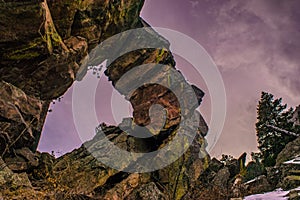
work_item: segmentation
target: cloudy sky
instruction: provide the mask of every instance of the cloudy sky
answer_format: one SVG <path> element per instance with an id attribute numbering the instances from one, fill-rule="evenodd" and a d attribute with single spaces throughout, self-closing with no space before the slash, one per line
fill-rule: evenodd
<path id="1" fill-rule="evenodd" d="M 257 151 L 255 131 L 256 113 L 256 107 L 261 91 L 271 92 L 276 97 L 283 97 L 283 102 L 293 107 L 300 104 L 300 0 L 294 0 L 205 0 L 146 0 L 141 16 L 152 26 L 172 29 L 183 33 L 191 37 L 204 47 L 213 59 L 222 75 L 225 86 L 227 98 L 227 114 L 224 128 L 219 139 L 210 154 L 217 157 L 223 154 L 230 154 L 237 156 L 244 152 Z M 72 90 L 68 90 L 62 101 L 52 106 L 53 112 L 49 113 L 39 145 L 39 151 L 55 151 L 57 155 L 70 151 L 74 148 L 79 147 L 82 142 L 75 129 L 72 114 Z M 201 77 L 193 73 L 193 67 L 182 59 L 176 57 L 177 65 L 190 82 L 194 83 L 205 91 L 206 95 L 200 109 L 205 118 L 209 122 L 211 109 L 209 92 Z M 112 89 L 106 78 L 102 78 L 97 90 L 102 91 L 96 98 L 99 105 L 108 101 L 112 93 Z M 111 105 L 103 107 L 96 106 L 99 121 L 114 123 L 113 117 L 100 114 L 108 112 L 104 109 L 109 109 Z"/>

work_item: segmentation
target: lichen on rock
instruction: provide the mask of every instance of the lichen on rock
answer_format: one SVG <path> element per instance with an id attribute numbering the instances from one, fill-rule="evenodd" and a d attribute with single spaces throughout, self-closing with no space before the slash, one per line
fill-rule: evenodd
<path id="1" fill-rule="evenodd" d="M 0 32 L 3 36 L 0 40 L 0 75 L 0 132 L 1 140 L 0 147 L 3 158 L 12 174 L 26 173 L 33 187 L 27 188 L 23 194 L 17 194 L 13 189 L 5 192 L 8 198 L 27 198 L 70 199 L 131 199 L 136 198 L 147 199 L 151 194 L 151 199 L 181 199 L 198 186 L 201 175 L 209 166 L 210 158 L 205 149 L 206 145 L 205 138 L 208 131 L 207 125 L 200 113 L 195 110 L 200 104 L 204 94 L 200 89 L 186 81 L 184 77 L 175 67 L 176 63 L 170 50 L 168 41 L 153 30 L 139 16 L 144 0 L 97 1 L 56 1 L 44 0 L 40 2 L 28 0 L 22 2 L 10 0 L 0 3 L 0 25 Z M 197 135 L 189 147 L 186 140 L 174 147 L 178 149 L 186 148 L 186 152 L 178 159 L 166 168 L 151 172 L 138 174 L 119 171 L 101 163 L 91 152 L 102 151 L 115 156 L 116 161 L 125 169 L 131 166 L 126 160 L 101 144 L 101 138 L 98 133 L 92 140 L 86 142 L 79 148 L 59 158 L 55 158 L 48 154 L 36 152 L 37 146 L 50 102 L 64 94 L 77 78 L 78 72 L 83 79 L 89 68 L 83 64 L 94 57 L 86 57 L 95 46 L 112 36 L 127 30 L 148 26 L 148 32 L 140 37 L 141 42 L 152 38 L 164 44 L 163 48 L 151 49 L 141 49 L 124 54 L 108 65 L 105 74 L 120 93 L 126 96 L 133 106 L 133 121 L 135 126 L 131 124 L 127 131 L 136 131 L 137 125 L 145 126 L 150 123 L 149 110 L 153 104 L 160 104 L 166 111 L 166 124 L 159 130 L 161 121 L 157 120 L 156 124 L 148 132 L 154 136 L 141 140 L 129 135 L 119 127 L 102 124 L 101 129 L 114 145 L 131 152 L 149 152 L 164 148 L 174 137 L 180 131 L 187 134 Z M 126 95 L 124 88 L 137 83 L 137 76 L 148 79 L 153 82 L 166 77 L 164 86 L 157 84 L 145 84 L 137 89 L 131 96 Z M 129 40 L 126 45 L 100 55 L 100 59 L 112 56 L 108 53 L 128 48 L 138 41 Z M 116 84 L 128 70 L 136 70 L 123 85 Z M 194 104 L 185 109 L 181 109 L 179 104 L 180 100 L 186 107 L 190 103 L 184 97 L 197 96 Z M 162 155 L 158 153 L 155 159 L 144 161 L 149 165 L 163 162 Z M 190 115 L 198 117 L 200 122 L 194 127 L 189 127 L 191 123 Z M 153 119 L 158 119 L 162 112 L 154 109 L 151 114 Z M 139 70 L 136 66 L 153 63 L 145 71 Z M 177 152 L 168 151 L 170 158 L 177 158 Z M 182 129 L 178 128 L 181 121 L 186 125 Z M 176 76 L 169 76 L 172 70 L 177 72 Z M 9 180 L 0 178 L 5 186 Z M 143 158 L 136 156 L 136 161 Z"/>

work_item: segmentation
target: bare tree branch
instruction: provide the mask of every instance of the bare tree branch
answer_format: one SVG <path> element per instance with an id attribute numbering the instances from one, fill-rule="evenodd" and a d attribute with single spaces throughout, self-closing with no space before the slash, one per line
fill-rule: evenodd
<path id="1" fill-rule="evenodd" d="M 299 134 L 289 131 L 286 130 L 272 125 L 265 124 L 266 126 L 267 127 L 279 132 L 284 134 L 296 137 L 299 137 L 300 135 L 300 134 Z"/>

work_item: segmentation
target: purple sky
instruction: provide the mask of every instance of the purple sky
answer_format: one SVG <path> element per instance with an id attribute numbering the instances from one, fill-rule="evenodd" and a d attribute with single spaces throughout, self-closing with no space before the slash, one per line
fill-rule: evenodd
<path id="1" fill-rule="evenodd" d="M 225 124 L 222 134 L 210 155 L 217 156 L 224 154 L 230 154 L 237 156 L 244 152 L 257 151 L 256 146 L 255 124 L 256 120 L 256 107 L 261 91 L 267 91 L 278 97 L 283 97 L 283 102 L 293 107 L 300 103 L 300 0 L 294 0 L 245 0 L 241 1 L 215 0 L 184 1 L 180 0 L 146 0 L 142 12 L 142 16 L 150 25 L 172 29 L 182 32 L 198 41 L 209 53 L 218 67 L 223 77 L 227 96 L 227 115 Z M 75 129 L 72 114 L 72 93 L 70 89 L 64 96 L 63 101 L 52 105 L 53 112 L 48 115 L 39 146 L 40 151 L 52 151 L 64 153 L 80 146 L 81 142 Z M 99 86 L 96 98 L 97 104 L 96 108 L 99 120 L 110 123 L 114 122 L 111 116 L 103 113 L 109 113 L 112 87 L 104 76 Z M 193 68 L 183 60 L 176 58 L 177 66 L 190 81 L 204 90 L 206 95 L 200 109 L 208 123 L 210 116 L 210 101 L 207 89 L 200 77 L 193 72 Z"/>

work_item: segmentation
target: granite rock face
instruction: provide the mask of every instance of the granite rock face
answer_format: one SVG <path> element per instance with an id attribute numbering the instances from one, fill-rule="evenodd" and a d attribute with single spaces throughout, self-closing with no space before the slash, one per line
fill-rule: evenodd
<path id="1" fill-rule="evenodd" d="M 202 149 L 203 152 L 203 141 L 195 141 L 185 154 L 172 164 L 166 168 L 147 173 L 129 173 L 116 170 L 104 165 L 91 154 L 91 148 L 103 148 L 98 145 L 101 140 L 101 136 L 99 133 L 91 140 L 85 143 L 79 148 L 57 159 L 46 153 L 38 154 L 39 161 L 38 166 L 34 167 L 33 170 L 23 174 L 29 177 L 32 187 L 28 187 L 22 194 L 18 195 L 15 193 L 22 191 L 18 188 L 7 188 L 5 183 L 2 187 L 6 190 L 0 190 L 5 197 L 10 198 L 23 199 L 24 193 L 28 195 L 30 193 L 35 199 L 42 199 L 46 198 L 51 199 L 126 199 L 181 199 L 186 193 L 192 189 L 198 190 L 196 186 L 199 182 L 199 178 L 201 174 L 206 168 L 208 163 L 209 157 L 199 158 L 199 154 Z M 138 144 L 144 151 L 152 149 L 153 141 L 149 140 L 145 143 L 136 140 L 133 136 L 129 136 L 118 127 L 112 126 L 107 126 L 102 123 L 102 130 L 113 143 L 120 148 L 125 148 L 129 151 L 135 151 Z M 115 155 L 116 161 L 120 162 L 120 158 Z M 107 152 L 108 155 L 114 152 Z M 129 167 L 124 164 L 124 168 Z"/>
<path id="2" fill-rule="evenodd" d="M 110 1 L 106 0 L 64 1 L 35 1 L 31 0 L 19 1 L 8 0 L 0 2 L 0 92 L 0 149 L 5 165 L 17 174 L 25 172 L 31 181 L 26 188 L 11 188 L 3 181 L 1 193 L 3 197 L 19 199 L 136 199 L 182 199 L 186 194 L 197 186 L 202 173 L 208 166 L 210 158 L 205 150 L 206 144 L 204 136 L 208 133 L 208 126 L 199 112 L 195 110 L 201 103 L 204 93 L 197 87 L 188 83 L 180 72 L 176 70 L 173 56 L 169 49 L 169 43 L 138 16 L 145 1 L 139 0 L 130 0 Z M 98 127 L 113 144 L 121 149 L 131 152 L 151 152 L 165 147 L 177 134 L 196 135 L 185 153 L 170 165 L 157 171 L 137 174 L 115 170 L 101 163 L 98 157 L 90 153 L 100 151 L 114 157 L 124 170 L 133 166 L 127 160 L 103 145 L 103 136 L 97 133 L 93 139 L 85 143 L 79 148 L 57 159 L 46 153 L 35 152 L 37 147 L 50 102 L 64 94 L 75 80 L 81 81 L 89 71 L 89 64 L 98 64 L 105 60 L 109 60 L 105 74 L 116 88 L 133 106 L 133 119 L 128 118 L 118 127 L 102 124 Z M 127 30 L 146 27 L 147 31 L 137 36 L 138 40 L 126 38 L 126 43 L 119 45 L 112 41 L 99 55 L 93 53 L 98 44 L 116 34 Z M 134 47 L 137 43 L 146 45 L 149 41 L 160 44 L 159 48 L 142 48 L 118 56 L 118 52 Z M 150 138 L 137 138 L 127 134 L 127 131 L 141 133 L 137 127 L 145 126 Z M 158 153 L 154 160 L 146 160 L 144 164 L 162 163 L 163 158 Z M 135 161 L 145 160 L 142 155 L 137 157 Z M 170 156 L 176 156 L 176 152 L 169 151 Z M 179 149 L 187 143 L 177 144 Z M 147 64 L 147 67 L 142 69 L 138 67 Z M 184 124 L 183 128 L 178 127 L 180 122 Z M 192 123 L 196 118 L 197 124 Z M 170 77 L 172 71 L 176 73 Z"/>
<path id="3" fill-rule="evenodd" d="M 277 183 L 277 187 L 280 187 L 286 189 L 292 189 L 298 187 L 300 183 L 300 167 L 299 162 L 300 142 L 300 137 L 298 137 L 298 138 L 291 142 L 287 144 L 285 148 L 280 152 L 276 160 L 276 166 L 277 170 L 279 168 L 280 173 L 279 173 L 275 176 L 278 180 Z"/>
<path id="4" fill-rule="evenodd" d="M 0 111 L 1 119 L 0 123 L 1 131 L 1 155 L 4 156 L 9 153 L 11 149 L 15 149 L 25 147 L 29 147 L 33 151 L 36 149 L 45 118 L 48 108 L 49 102 L 41 100 L 32 96 L 27 95 L 24 91 L 13 85 L 4 81 L 3 80 L 0 84 L 1 97 L 0 102 Z"/>
<path id="5" fill-rule="evenodd" d="M 115 34 L 128 29 L 142 26 L 139 16 L 143 1 L 48 1 L 35 1 L 31 0 L 21 1 L 0 1 L 0 32 L 1 36 L 0 43 L 0 70 L 1 92 L 0 100 L 1 152 L 2 156 L 7 157 L 14 156 L 13 149 L 27 147 L 35 152 L 50 102 L 64 94 L 74 81 L 79 67 L 89 51 L 100 42 Z"/>
<path id="6" fill-rule="evenodd" d="M 300 137 L 299 137 L 292 141 L 286 145 L 284 149 L 278 154 L 276 161 L 276 166 L 278 166 L 282 164 L 284 162 L 293 159 L 294 157 L 299 155 L 300 151 Z"/>
<path id="7" fill-rule="evenodd" d="M 17 125 L 5 121 L 12 110 L 5 110 L 6 105 L 1 106 L 1 121 L 6 131 L 2 137 L 6 134 L 11 138 L 12 147 L 19 148 L 18 143 L 21 143 L 34 151 L 37 145 L 50 101 L 60 97 L 72 84 L 78 73 L 79 67 L 85 60 L 87 53 L 99 43 L 113 35 L 129 29 L 149 26 L 138 16 L 144 1 L 65 1 L 61 2 L 53 1 L 44 1 L 40 2 L 32 1 L 6 1 L 0 3 L 1 19 L 0 32 L 2 36 L 0 42 L 0 80 L 20 90 L 35 107 L 43 107 L 42 112 L 32 108 L 31 113 L 40 112 L 37 119 L 25 116 L 20 116 L 26 121 Z M 167 122 L 164 128 L 169 128 L 179 123 L 180 119 L 179 105 L 175 95 L 167 88 L 160 85 L 150 84 L 136 90 L 134 94 L 129 97 L 134 109 L 133 113 L 135 122 L 139 125 L 147 125 L 150 121 L 148 111 L 151 105 L 156 104 L 162 105 L 167 110 Z M 167 41 L 153 31 L 145 36 L 144 41 L 154 37 L 163 43 L 165 49 L 145 49 L 132 52 L 121 57 L 109 65 L 106 73 L 113 85 L 129 70 L 138 65 L 150 63 L 164 64 L 166 68 L 174 68 L 175 64 L 172 54 L 167 49 L 169 45 Z M 165 69 L 164 73 L 150 74 L 151 80 L 166 77 L 169 69 Z M 195 91 L 202 95 L 197 96 L 199 103 L 204 95 L 202 91 L 195 87 Z M 32 123 L 18 140 L 14 141 L 25 127 Z M 136 41 L 130 40 L 125 46 L 135 45 Z M 7 128 L 8 124 L 10 128 L 17 127 L 18 131 L 12 131 Z M 2 96 L 3 102 L 8 102 L 7 96 Z M 180 93 L 184 93 L 187 89 L 182 87 Z M 170 88 L 181 88 L 173 84 Z M 142 73 L 146 77 L 150 75 L 146 73 Z M 127 82 L 131 85 L 134 80 Z M 32 135 L 30 139 L 25 135 Z M 141 70 L 135 72 L 141 74 Z M 33 134 L 31 129 L 36 130 Z"/>

